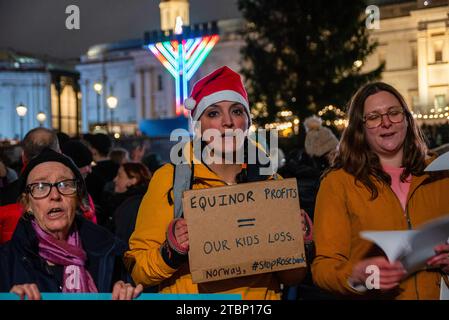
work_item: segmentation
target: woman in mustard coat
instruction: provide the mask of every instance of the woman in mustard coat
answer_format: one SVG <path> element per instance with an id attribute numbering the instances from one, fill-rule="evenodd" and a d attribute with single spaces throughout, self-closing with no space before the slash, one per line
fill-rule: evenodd
<path id="1" fill-rule="evenodd" d="M 346 297 L 378 298 L 383 299 L 439 299 L 441 285 L 449 272 L 449 245 L 444 243 L 434 248 L 435 256 L 427 261 L 427 268 L 411 275 L 407 275 L 401 262 L 390 263 L 381 250 L 372 243 L 360 238 L 359 233 L 365 230 L 408 230 L 413 229 L 430 220 L 449 214 L 449 180 L 447 174 L 439 173 L 430 174 L 423 171 L 431 161 L 427 154 L 427 149 L 421 133 L 404 99 L 396 89 L 384 83 L 372 83 L 361 88 L 352 98 L 349 109 L 349 124 L 342 136 L 338 150 L 332 161 L 331 168 L 322 180 L 316 201 L 314 234 L 316 247 L 316 257 L 312 266 L 313 281 L 321 288 Z M 373 265 L 379 270 L 379 287 L 368 291 L 366 283 Z"/>

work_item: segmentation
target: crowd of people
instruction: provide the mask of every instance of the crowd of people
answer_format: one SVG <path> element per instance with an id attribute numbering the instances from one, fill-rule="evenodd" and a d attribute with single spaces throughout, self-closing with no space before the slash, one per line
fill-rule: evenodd
<path id="1" fill-rule="evenodd" d="M 449 266 L 449 243 L 442 243 L 435 247 L 424 268 L 409 275 L 400 261 L 389 261 L 378 247 L 360 237 L 360 232 L 366 230 L 412 230 L 425 223 L 448 213 L 449 176 L 445 171 L 429 173 L 423 169 L 436 158 L 428 150 L 425 138 L 403 98 L 396 89 L 382 82 L 370 83 L 360 88 L 353 96 L 348 107 L 348 126 L 339 139 L 314 116 L 304 121 L 306 132 L 304 148 L 289 153 L 285 165 L 273 175 L 261 175 L 262 164 L 248 161 L 249 145 L 256 143 L 247 136 L 251 121 L 248 96 L 239 74 L 227 67 L 221 67 L 197 82 L 185 104 L 194 123 L 192 140 L 182 150 L 186 165 L 168 163 L 159 168 L 150 167 L 142 160 L 146 150 L 113 149 L 109 136 L 102 134 L 86 134 L 76 139 L 46 128 L 36 128 L 27 133 L 22 142 L 22 168 L 17 172 L 0 161 L 0 292 L 11 292 L 29 299 L 40 299 L 40 292 L 111 292 L 114 299 L 133 299 L 143 292 L 178 293 L 239 293 L 243 299 L 332 299 L 343 298 L 366 299 L 440 299 L 441 285 L 448 282 Z M 301 208 L 298 228 L 303 228 L 307 267 L 194 284 L 189 266 L 189 231 L 180 204 L 182 191 L 226 186 L 289 177 L 297 178 Z M 379 269 L 379 288 L 367 288 L 368 265 Z M 218 153 L 223 159 L 242 150 L 245 155 L 243 162 L 228 163 L 214 160 Z M 220 132 L 221 139 L 215 139 L 204 132 L 212 128 Z M 225 134 L 229 130 L 244 133 L 244 140 Z"/>

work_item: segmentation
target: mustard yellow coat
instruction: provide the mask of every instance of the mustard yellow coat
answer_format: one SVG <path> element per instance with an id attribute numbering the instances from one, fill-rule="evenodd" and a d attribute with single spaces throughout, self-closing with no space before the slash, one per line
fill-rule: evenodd
<path id="1" fill-rule="evenodd" d="M 401 283 L 399 290 L 386 293 L 382 293 L 377 290 L 369 290 L 365 293 L 361 294 L 350 287 L 347 280 L 351 274 L 354 264 L 365 258 L 382 255 L 382 251 L 369 241 L 364 240 L 359 237 L 359 232 L 366 230 L 405 230 L 418 227 L 425 222 L 444 215 L 449 214 L 449 179 L 441 176 L 432 178 L 427 174 L 419 177 L 413 176 L 407 199 L 407 204 L 405 213 L 395 194 L 389 186 L 378 183 L 379 196 L 374 200 L 370 200 L 370 191 L 359 182 L 355 184 L 353 176 L 342 169 L 330 172 L 322 181 L 316 201 L 314 233 L 316 248 L 316 257 L 312 265 L 312 273 L 314 282 L 320 287 L 334 293 L 347 296 L 356 295 L 361 295 L 365 298 L 396 299 L 439 299 L 441 274 L 439 270 L 420 271 Z"/>
<path id="2" fill-rule="evenodd" d="M 177 270 L 171 268 L 165 263 L 160 253 L 160 247 L 166 238 L 166 232 L 168 225 L 174 217 L 173 205 L 169 205 L 168 192 L 172 188 L 174 167 L 168 163 L 156 171 L 151 181 L 147 192 L 141 204 L 138 214 L 135 230 L 129 241 L 130 250 L 125 255 L 125 262 L 132 271 L 132 277 L 135 282 L 148 286 L 159 285 L 159 293 L 218 293 L 241 294 L 243 299 L 280 299 L 280 282 L 286 279 L 292 283 L 301 281 L 305 274 L 305 269 L 297 269 L 273 273 L 268 273 L 199 284 L 193 284 L 188 264 L 184 264 Z M 227 185 L 222 179 L 202 164 L 196 164 L 194 168 L 195 181 L 192 189 L 208 188 Z M 171 195 L 173 200 L 173 191 Z"/>

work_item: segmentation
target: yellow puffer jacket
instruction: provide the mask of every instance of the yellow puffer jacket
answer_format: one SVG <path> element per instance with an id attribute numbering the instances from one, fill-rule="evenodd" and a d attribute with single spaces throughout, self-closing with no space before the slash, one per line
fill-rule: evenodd
<path id="1" fill-rule="evenodd" d="M 280 299 L 280 279 L 290 279 L 295 278 L 294 282 L 300 281 L 304 276 L 304 268 L 285 271 L 274 273 L 270 273 L 198 284 L 193 283 L 187 262 L 175 271 L 164 262 L 160 252 L 160 246 L 166 239 L 166 231 L 169 224 L 174 217 L 173 205 L 169 204 L 168 195 L 172 187 L 174 168 L 172 164 L 167 164 L 155 172 L 139 210 L 135 230 L 129 241 L 130 250 L 125 255 L 125 263 L 131 271 L 133 280 L 146 286 L 159 285 L 159 292 L 164 293 L 218 293 L 241 294 L 243 299 Z M 202 164 L 195 164 L 194 169 L 194 180 L 193 189 L 209 188 L 227 185 L 222 179 Z M 170 198 L 173 199 L 173 191 Z"/>
<path id="2" fill-rule="evenodd" d="M 359 295 L 365 298 L 390 299 L 439 299 L 441 275 L 438 270 L 418 272 L 401 283 L 399 290 L 386 293 L 382 293 L 377 290 L 369 290 L 363 294 L 356 291 L 348 285 L 348 279 L 352 271 L 354 264 L 363 259 L 384 254 L 374 244 L 359 237 L 359 232 L 366 230 L 406 230 L 410 228 L 415 228 L 427 221 L 449 214 L 449 178 L 440 176 L 431 177 L 427 174 L 417 177 L 413 176 L 407 199 L 407 204 L 405 213 L 395 194 L 389 186 L 376 183 L 380 195 L 374 200 L 370 200 L 370 191 L 360 183 L 355 185 L 353 176 L 341 169 L 329 173 L 322 181 L 316 201 L 314 233 L 316 248 L 316 257 L 312 266 L 313 281 L 319 286 L 334 293 L 353 297 Z"/>

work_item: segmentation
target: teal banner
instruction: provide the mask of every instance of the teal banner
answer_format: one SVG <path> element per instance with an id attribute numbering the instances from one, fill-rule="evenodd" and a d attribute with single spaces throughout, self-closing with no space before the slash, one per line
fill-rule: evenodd
<path id="1" fill-rule="evenodd" d="M 145 293 L 133 300 L 241 300 L 241 295 L 237 294 L 171 294 L 149 293 Z M 112 293 L 41 293 L 42 300 L 112 300 Z M 18 300 L 20 299 L 18 295 L 11 293 L 0 293 L 0 300 Z"/>

